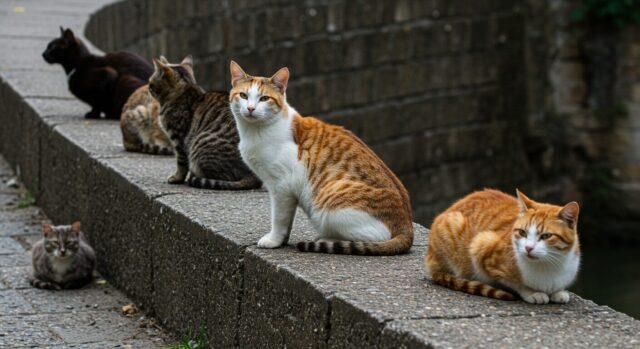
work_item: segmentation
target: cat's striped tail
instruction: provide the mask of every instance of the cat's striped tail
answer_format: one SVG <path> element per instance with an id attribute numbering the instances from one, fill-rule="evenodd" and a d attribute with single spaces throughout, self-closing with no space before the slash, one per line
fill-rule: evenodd
<path id="1" fill-rule="evenodd" d="M 412 234 L 399 234 L 389 240 L 378 242 L 346 241 L 304 241 L 297 244 L 298 250 L 302 252 L 311 252 L 337 254 L 360 255 L 382 256 L 397 255 L 407 253 L 410 249 L 413 242 L 413 238 Z"/>
<path id="2" fill-rule="evenodd" d="M 165 146 L 153 144 L 149 144 L 143 143 L 141 147 L 141 152 L 144 153 L 158 155 L 170 155 L 174 154 L 173 148 L 169 146 Z"/>
<path id="3" fill-rule="evenodd" d="M 31 286 L 41 289 L 54 290 L 60 290 L 61 288 L 60 286 L 54 283 L 38 279 L 30 275 L 28 279 Z"/>
<path id="4" fill-rule="evenodd" d="M 261 181 L 256 177 L 252 174 L 250 174 L 241 179 L 237 181 L 232 181 L 220 180 L 191 176 L 188 180 L 188 185 L 192 187 L 204 189 L 219 190 L 242 190 L 259 189 L 262 185 Z"/>
<path id="5" fill-rule="evenodd" d="M 473 281 L 459 278 L 450 274 L 438 274 L 432 276 L 434 282 L 438 284 L 454 290 L 463 292 L 474 295 L 503 300 L 514 300 L 515 298 L 513 294 L 478 281 Z"/>

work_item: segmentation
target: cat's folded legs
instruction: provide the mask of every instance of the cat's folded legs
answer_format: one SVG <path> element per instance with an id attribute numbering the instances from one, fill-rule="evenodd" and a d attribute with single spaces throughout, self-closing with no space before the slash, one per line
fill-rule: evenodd
<path id="1" fill-rule="evenodd" d="M 506 285 L 516 291 L 525 302 L 533 304 L 545 304 L 549 303 L 549 297 L 546 293 L 534 290 L 526 286 L 522 285 Z"/>
<path id="2" fill-rule="evenodd" d="M 257 243 L 258 247 L 265 248 L 276 248 L 287 242 L 289 237 L 296 211 L 297 206 L 297 202 L 294 197 L 287 195 L 279 195 L 269 191 L 271 211 L 271 232 L 263 236 Z"/>

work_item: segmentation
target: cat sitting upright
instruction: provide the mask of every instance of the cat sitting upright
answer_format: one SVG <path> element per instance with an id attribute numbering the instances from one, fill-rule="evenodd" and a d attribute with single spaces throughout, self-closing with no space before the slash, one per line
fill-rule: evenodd
<path id="1" fill-rule="evenodd" d="M 85 114 L 85 118 L 99 118 L 103 112 L 106 118 L 113 119 L 119 119 L 123 107 L 130 95 L 137 89 L 146 84 L 153 71 L 152 67 L 149 62 L 134 54 L 125 52 L 108 53 L 103 56 L 92 55 L 82 41 L 76 37 L 71 30 L 60 27 L 61 36 L 51 41 L 44 52 L 43 57 L 45 61 L 51 64 L 59 63 L 63 66 L 68 80 L 69 89 L 76 97 L 90 105 L 92 110 Z"/>
<path id="2" fill-rule="evenodd" d="M 69 226 L 52 226 L 48 224 L 42 224 L 43 238 L 34 245 L 32 251 L 33 275 L 29 280 L 31 285 L 38 288 L 55 290 L 77 288 L 84 286 L 92 280 L 96 259 L 94 251 L 83 235 L 80 222 L 76 222 Z"/>

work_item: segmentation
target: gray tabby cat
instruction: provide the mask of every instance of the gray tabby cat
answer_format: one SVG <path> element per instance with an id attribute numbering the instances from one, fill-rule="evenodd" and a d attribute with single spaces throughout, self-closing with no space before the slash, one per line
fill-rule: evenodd
<path id="1" fill-rule="evenodd" d="M 83 286 L 91 281 L 96 259 L 94 251 L 84 237 L 81 228 L 80 222 L 76 222 L 69 226 L 52 226 L 44 223 L 42 227 L 44 237 L 33 246 L 32 253 L 33 275 L 29 280 L 31 285 L 38 288 L 55 290 L 77 288 Z"/>
<path id="2" fill-rule="evenodd" d="M 160 123 L 173 143 L 177 160 L 177 171 L 168 178 L 168 182 L 174 184 L 183 183 L 189 173 L 188 184 L 193 187 L 211 189 L 237 190 L 261 188 L 262 183 L 244 163 L 238 149 L 239 138 L 234 118 L 229 108 L 229 92 L 205 92 L 195 81 L 192 58 L 188 56 L 179 64 L 170 64 L 163 56 L 153 60 L 155 71 L 149 82 L 149 91 L 160 104 Z"/>

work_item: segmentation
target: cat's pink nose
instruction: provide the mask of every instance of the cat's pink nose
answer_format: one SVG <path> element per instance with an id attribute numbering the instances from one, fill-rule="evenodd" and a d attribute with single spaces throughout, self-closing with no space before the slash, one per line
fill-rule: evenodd
<path id="1" fill-rule="evenodd" d="M 247 107 L 248 112 L 251 114 L 255 109 L 255 107 Z"/>
<path id="2" fill-rule="evenodd" d="M 534 249 L 533 246 L 525 246 L 525 249 L 527 253 L 529 253 Z"/>

